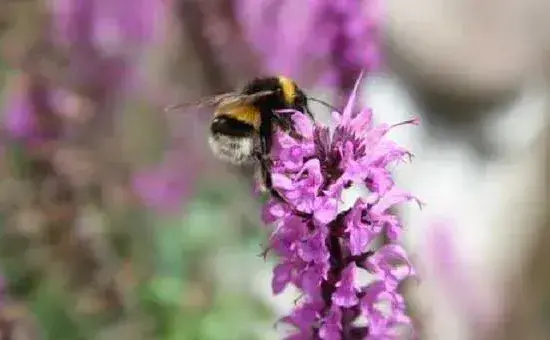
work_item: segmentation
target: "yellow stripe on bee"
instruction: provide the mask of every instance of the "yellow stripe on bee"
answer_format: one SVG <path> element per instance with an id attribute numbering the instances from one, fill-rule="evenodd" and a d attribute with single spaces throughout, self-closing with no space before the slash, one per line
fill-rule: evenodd
<path id="1" fill-rule="evenodd" d="M 218 110 L 215 115 L 225 115 L 236 119 L 240 121 L 248 124 L 253 125 L 256 130 L 259 130 L 261 122 L 261 116 L 259 110 L 253 106 L 249 105 L 241 105 L 239 106 L 235 106 L 228 110 Z"/>
<path id="2" fill-rule="evenodd" d="M 285 101 L 289 104 L 294 104 L 295 99 L 296 95 L 296 86 L 294 82 L 290 79 L 286 77 L 282 76 L 278 77 L 280 83 Z"/>

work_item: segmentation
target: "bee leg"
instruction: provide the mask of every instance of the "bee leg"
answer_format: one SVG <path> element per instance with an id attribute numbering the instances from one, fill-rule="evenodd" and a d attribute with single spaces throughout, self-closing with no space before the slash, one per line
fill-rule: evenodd
<path id="1" fill-rule="evenodd" d="M 254 154 L 257 162 L 255 169 L 255 177 L 258 182 L 260 186 L 260 192 L 264 193 L 269 191 L 268 185 L 270 184 L 270 178 L 267 165 L 265 161 L 265 157 L 260 153 L 262 152 L 258 152 Z"/>
<path id="2" fill-rule="evenodd" d="M 298 140 L 302 140 L 303 138 L 296 130 L 292 124 L 291 119 L 287 117 L 283 117 L 277 116 L 274 120 L 275 122 L 279 127 L 293 138 Z"/>
<path id="3" fill-rule="evenodd" d="M 260 152 L 256 155 L 258 159 L 261 169 L 262 178 L 262 182 L 265 186 L 267 190 L 271 191 L 271 177 L 269 165 L 270 165 L 269 155 L 270 155 L 272 141 L 271 139 L 273 131 L 273 122 L 271 118 L 275 116 L 268 110 L 263 110 L 259 113 L 261 114 L 260 136 Z"/>
<path id="4" fill-rule="evenodd" d="M 288 132 L 292 130 L 292 124 L 290 120 L 290 118 L 283 117 L 275 115 L 273 117 L 274 121 L 283 131 Z"/>
<path id="5" fill-rule="evenodd" d="M 271 168 L 272 162 L 269 156 L 271 151 L 272 142 L 273 126 L 274 121 L 272 118 L 275 116 L 271 110 L 265 110 L 261 112 L 260 139 L 260 151 L 257 155 L 260 167 L 262 178 L 262 182 L 268 192 L 274 197 L 280 200 L 285 201 L 281 195 L 272 187 Z"/>
<path id="6" fill-rule="evenodd" d="M 258 166 L 256 174 L 260 181 L 260 190 L 263 192 L 269 192 L 270 195 L 275 198 L 282 201 L 286 201 L 277 190 L 273 188 L 271 174 L 270 170 L 272 162 L 269 157 L 259 152 L 255 155 L 258 161 Z"/>
<path id="7" fill-rule="evenodd" d="M 266 193 L 270 190 L 267 189 L 264 171 L 261 165 L 258 160 L 258 163 L 255 168 L 255 179 L 257 184 L 258 182 L 260 192 L 262 193 Z"/>
<path id="8" fill-rule="evenodd" d="M 259 151 L 256 155 L 257 161 L 258 159 L 257 177 L 259 177 L 262 192 L 270 192 L 271 195 L 280 198 L 279 194 L 272 186 L 272 182 L 270 170 L 271 160 L 264 154 Z"/>

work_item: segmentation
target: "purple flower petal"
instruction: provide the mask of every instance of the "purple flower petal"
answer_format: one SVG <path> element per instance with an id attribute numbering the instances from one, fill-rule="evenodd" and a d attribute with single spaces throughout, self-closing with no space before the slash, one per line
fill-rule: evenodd
<path id="1" fill-rule="evenodd" d="M 335 219 L 337 215 L 338 211 L 338 202 L 336 198 L 332 197 L 323 196 L 319 197 L 315 200 L 314 207 L 314 216 L 315 220 L 323 224 L 327 224 Z"/>
<path id="2" fill-rule="evenodd" d="M 272 179 L 273 187 L 284 190 L 291 190 L 294 188 L 292 180 L 286 176 L 281 174 L 275 173 L 272 175 Z"/>
<path id="3" fill-rule="evenodd" d="M 351 307 L 356 305 L 360 302 L 357 293 L 359 292 L 359 288 L 356 277 L 358 268 L 355 264 L 356 263 L 352 263 L 343 270 L 341 275 L 341 279 L 336 285 L 336 290 L 332 296 L 332 300 L 335 305 L 342 307 Z"/>
<path id="4" fill-rule="evenodd" d="M 293 267 L 292 263 L 281 263 L 275 267 L 272 282 L 272 290 L 274 294 L 278 294 L 282 292 L 290 282 L 292 278 L 292 273 Z"/>
<path id="5" fill-rule="evenodd" d="M 339 122 L 340 125 L 348 125 L 351 121 L 355 114 L 353 113 L 354 107 L 356 103 L 356 99 L 357 93 L 363 77 L 363 72 L 361 72 L 361 73 L 357 79 L 356 78 L 355 84 L 347 103 L 343 111 L 340 119 Z"/>
<path id="6" fill-rule="evenodd" d="M 297 285 L 300 288 L 305 292 L 308 296 L 313 297 L 319 296 L 321 289 L 321 284 L 324 279 L 326 279 L 328 268 L 328 264 L 324 263 L 318 263 L 310 266 L 301 272 L 301 277 Z"/>
<path id="7" fill-rule="evenodd" d="M 309 262 L 320 263 L 324 263 L 328 261 L 329 255 L 328 250 L 325 243 L 326 236 L 326 232 L 322 229 L 318 229 L 311 234 L 304 238 L 301 243 L 298 250 L 298 254 L 304 261 Z"/>
<path id="8" fill-rule="evenodd" d="M 408 258 L 404 249 L 400 246 L 396 244 L 388 244 L 377 250 L 375 254 L 367 259 L 365 267 L 378 277 L 384 279 L 386 283 L 390 285 L 392 289 L 396 289 L 398 284 L 407 277 L 415 276 L 416 274 Z"/>
<path id="9" fill-rule="evenodd" d="M 284 202 L 279 202 L 274 200 L 270 200 L 263 208 L 263 216 L 262 214 L 263 220 L 267 223 L 273 223 L 278 220 L 287 216 L 290 212 L 289 206 L 283 203 Z"/>
<path id="10" fill-rule="evenodd" d="M 318 301 L 308 301 L 296 307 L 293 311 L 291 315 L 282 318 L 281 321 L 292 325 L 296 327 L 299 331 L 299 333 L 296 333 L 290 336 L 289 339 L 302 339 L 306 336 L 310 336 L 304 339 L 311 339 L 313 336 L 313 328 L 310 326 L 315 323 L 315 322 L 319 316 L 321 311 L 324 307 L 322 302 Z"/>
<path id="11" fill-rule="evenodd" d="M 328 312 L 326 317 L 323 319 L 322 324 L 319 331 L 319 337 L 324 340 L 341 340 L 342 322 L 341 324 L 342 316 L 342 312 L 340 308 L 334 305 L 333 305 Z"/>
<path id="12" fill-rule="evenodd" d="M 313 139 L 315 127 L 312 120 L 307 117 L 299 112 L 295 112 L 292 116 L 292 118 L 296 132 L 303 138 L 308 139 Z"/>

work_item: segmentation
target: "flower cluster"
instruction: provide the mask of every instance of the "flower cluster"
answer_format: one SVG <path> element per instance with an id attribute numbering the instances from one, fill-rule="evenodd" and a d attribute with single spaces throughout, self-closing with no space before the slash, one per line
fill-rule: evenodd
<path id="1" fill-rule="evenodd" d="M 411 156 L 406 150 L 383 136 L 392 128 L 404 124 L 417 124 L 415 119 L 395 125 L 374 125 L 369 108 L 355 114 L 354 105 L 359 79 L 343 112 L 333 114 L 336 126 L 333 132 L 298 112 L 293 113 L 294 128 L 302 137 L 299 141 L 280 131 L 276 133 L 273 155 L 272 175 L 274 188 L 280 193 L 280 198 L 272 197 L 264 209 L 264 221 L 275 225 L 269 247 L 280 259 L 280 263 L 275 267 L 272 288 L 275 294 L 282 292 L 291 283 L 303 292 L 301 301 L 289 316 L 281 320 L 296 327 L 297 331 L 286 339 L 386 339 L 396 337 L 403 327 L 409 328 L 410 322 L 406 314 L 404 301 L 398 290 L 399 282 L 415 273 L 405 253 L 397 243 L 401 229 L 400 221 L 388 210 L 395 205 L 415 198 L 395 186 L 388 166 Z M 366 197 L 357 200 L 351 208 L 343 210 L 339 208 L 343 193 L 356 185 L 364 185 L 368 190 Z M 390 241 L 375 250 L 374 242 L 384 233 Z"/>

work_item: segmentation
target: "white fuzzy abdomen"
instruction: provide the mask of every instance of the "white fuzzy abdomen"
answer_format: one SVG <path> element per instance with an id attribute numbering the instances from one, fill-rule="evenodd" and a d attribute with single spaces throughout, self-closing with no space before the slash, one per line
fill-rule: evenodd
<path id="1" fill-rule="evenodd" d="M 240 165 L 253 162 L 255 161 L 254 156 L 255 145 L 254 138 L 250 137 L 236 137 L 217 134 L 209 137 L 209 144 L 215 156 L 222 160 L 233 164 Z"/>

